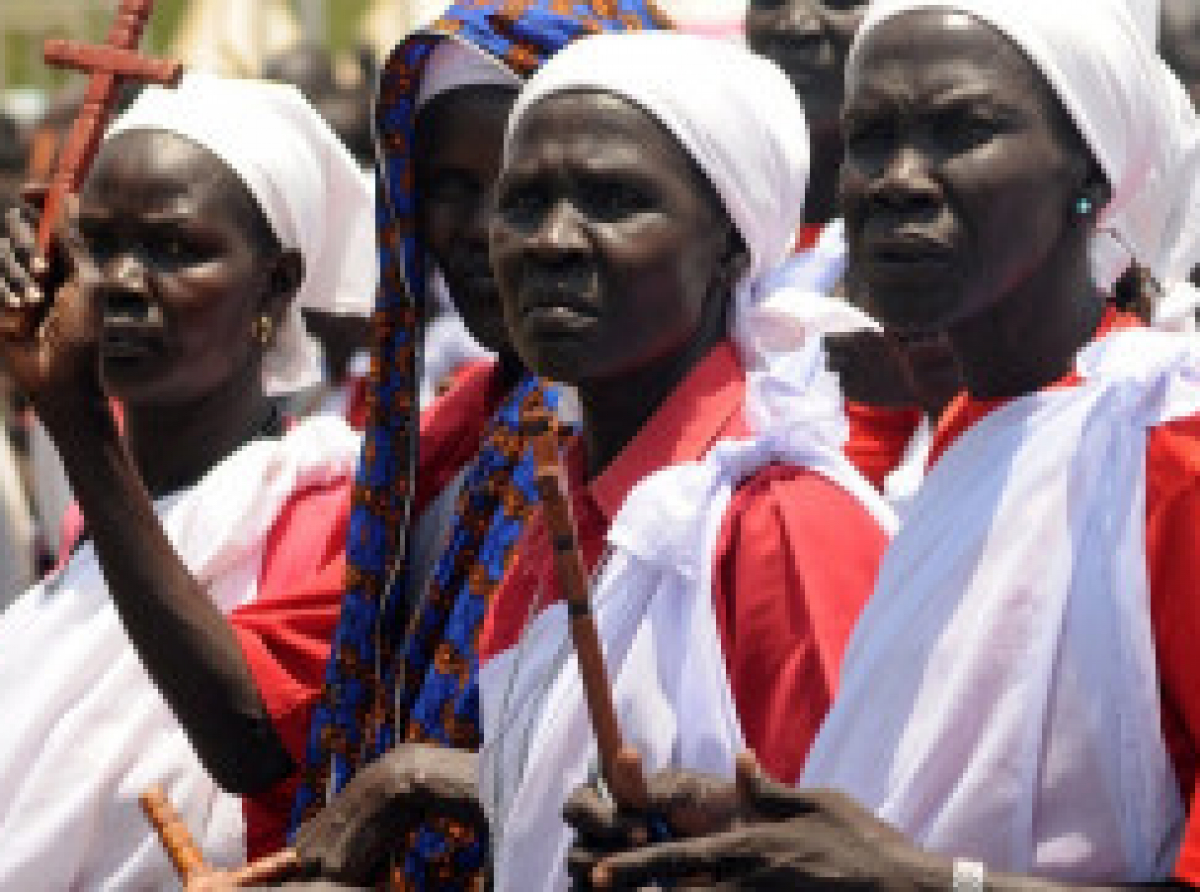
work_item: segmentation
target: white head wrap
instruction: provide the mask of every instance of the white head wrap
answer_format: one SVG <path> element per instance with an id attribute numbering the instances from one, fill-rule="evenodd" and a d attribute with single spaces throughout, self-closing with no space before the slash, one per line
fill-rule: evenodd
<path id="1" fill-rule="evenodd" d="M 132 130 L 167 131 L 193 141 L 219 157 L 247 187 L 284 248 L 298 250 L 304 261 L 304 279 L 263 362 L 264 387 L 271 394 L 292 392 L 319 382 L 321 374 L 320 351 L 304 329 L 301 307 L 332 313 L 370 315 L 378 282 L 372 183 L 321 117 L 294 87 L 257 81 L 226 79 L 193 71 L 173 90 L 148 86 L 126 113 L 111 126 L 106 138 Z"/>
<path id="2" fill-rule="evenodd" d="M 484 50 L 469 42 L 448 37 L 439 42 L 433 50 L 423 72 L 415 107 L 422 108 L 439 95 L 461 87 L 490 85 L 519 88 L 522 82 L 516 73 Z"/>
<path id="3" fill-rule="evenodd" d="M 1158 0 L 876 0 L 869 9 L 851 52 L 852 60 L 870 31 L 901 13 L 923 9 L 951 9 L 965 12 L 991 25 L 1014 43 L 1039 70 L 1058 97 L 1105 174 L 1113 196 L 1100 215 L 1093 264 L 1098 286 L 1108 290 L 1128 267 L 1131 254 L 1159 276 L 1165 271 L 1156 263 L 1169 231 L 1162 198 L 1175 186 L 1179 112 L 1171 92 L 1162 88 L 1163 67 L 1154 49 L 1158 18 Z"/>
<path id="4" fill-rule="evenodd" d="M 509 120 L 505 154 L 507 160 L 514 131 L 533 105 L 549 95 L 572 90 L 596 90 L 624 97 L 660 122 L 694 160 L 713 185 L 750 254 L 750 266 L 736 288 L 733 321 L 735 335 L 748 361 L 757 357 L 750 329 L 754 310 L 763 298 L 768 275 L 791 253 L 795 232 L 802 218 L 809 168 L 809 136 L 802 107 L 787 77 L 772 63 L 732 43 L 666 31 L 586 37 L 559 52 L 526 83 Z"/>

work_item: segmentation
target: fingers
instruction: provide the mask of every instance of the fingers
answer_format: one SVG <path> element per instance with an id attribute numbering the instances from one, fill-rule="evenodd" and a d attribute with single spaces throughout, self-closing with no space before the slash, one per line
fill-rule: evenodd
<path id="1" fill-rule="evenodd" d="M 32 307 L 42 304 L 43 296 L 41 290 L 10 238 L 4 237 L 0 239 L 0 278 L 3 282 L 11 298 L 8 302 L 13 308 Z"/>
<path id="2" fill-rule="evenodd" d="M 814 806 L 805 792 L 774 781 L 763 771 L 752 753 L 744 752 L 737 757 L 736 770 L 739 793 L 760 819 L 779 820 L 796 817 L 814 811 Z"/>
<path id="3" fill-rule="evenodd" d="M 648 840 L 648 834 L 644 823 L 632 816 L 618 811 L 615 805 L 592 785 L 586 785 L 577 789 L 564 807 L 563 814 L 565 821 L 574 828 L 581 843 L 588 848 L 609 851 L 645 844 Z"/>
<path id="4" fill-rule="evenodd" d="M 639 849 L 607 857 L 594 867 L 591 876 L 592 885 L 598 889 L 636 889 L 661 882 L 705 876 L 719 876 L 717 852 L 725 837 L 733 838 L 736 834 L 725 835 L 673 842 Z"/>

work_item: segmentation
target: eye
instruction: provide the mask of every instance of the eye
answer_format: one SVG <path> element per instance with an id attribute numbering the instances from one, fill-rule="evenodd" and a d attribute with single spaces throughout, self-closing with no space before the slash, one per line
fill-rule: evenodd
<path id="1" fill-rule="evenodd" d="M 969 151 L 994 139 L 1006 130 L 1006 123 L 1003 117 L 983 109 L 960 108 L 947 110 L 934 115 L 931 121 L 931 129 L 938 141 L 950 151 L 957 154 Z"/>
<path id="2" fill-rule="evenodd" d="M 109 229 L 103 226 L 91 227 L 81 225 L 81 234 L 94 261 L 103 265 L 115 255 L 117 248 L 117 241 Z"/>
<path id="3" fill-rule="evenodd" d="M 549 191 L 540 185 L 530 183 L 504 189 L 500 195 L 497 207 L 501 217 L 510 225 L 518 229 L 529 229 L 535 227 L 550 208 L 551 198 Z"/>
<path id="4" fill-rule="evenodd" d="M 825 7 L 833 11 L 843 12 L 854 11 L 865 7 L 869 4 L 863 0 L 824 0 Z"/>
<path id="5" fill-rule="evenodd" d="M 895 123 L 890 119 L 882 117 L 849 117 L 843 121 L 843 137 L 848 154 L 869 155 L 884 149 L 894 140 L 896 134 Z"/>
<path id="6" fill-rule="evenodd" d="M 653 208 L 654 200 L 650 192 L 639 184 L 620 179 L 606 178 L 584 182 L 580 187 L 580 201 L 581 209 L 605 221 L 614 221 L 645 212 Z"/>
<path id="7" fill-rule="evenodd" d="M 753 12 L 769 12 L 781 9 L 786 5 L 787 0 L 751 0 L 749 6 L 749 10 Z"/>
<path id="8" fill-rule="evenodd" d="M 201 243 L 185 234 L 166 230 L 146 237 L 144 247 L 147 256 L 151 262 L 168 267 L 176 267 L 194 264 L 206 259 L 208 253 Z"/>
<path id="9" fill-rule="evenodd" d="M 434 173 L 424 185 L 423 195 L 426 201 L 439 204 L 468 205 L 478 201 L 481 190 L 474 178 L 460 171 L 447 170 Z"/>

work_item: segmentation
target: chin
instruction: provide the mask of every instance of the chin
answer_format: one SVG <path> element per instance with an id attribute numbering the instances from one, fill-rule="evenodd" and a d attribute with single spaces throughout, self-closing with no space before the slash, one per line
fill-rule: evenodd
<path id="1" fill-rule="evenodd" d="M 583 345 L 572 339 L 562 338 L 560 339 L 540 339 L 523 347 L 520 351 L 520 356 L 525 366 L 539 376 L 567 385 L 576 386 L 586 379 L 588 352 Z"/>

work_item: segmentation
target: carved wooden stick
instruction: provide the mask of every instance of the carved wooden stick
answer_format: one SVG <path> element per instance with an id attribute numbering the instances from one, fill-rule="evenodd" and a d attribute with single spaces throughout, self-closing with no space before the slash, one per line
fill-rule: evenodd
<path id="1" fill-rule="evenodd" d="M 50 241 L 68 194 L 77 192 L 90 167 L 117 102 L 122 81 L 134 79 L 167 85 L 178 83 L 183 67 L 175 62 L 153 60 L 139 55 L 137 51 L 145 26 L 152 12 L 155 0 L 122 0 L 105 45 L 93 46 L 62 40 L 50 40 L 45 44 L 44 57 L 49 65 L 69 68 L 90 73 L 90 81 L 78 116 L 64 142 L 43 208 L 37 237 L 38 253 L 34 267 L 46 268 Z"/>
<path id="2" fill-rule="evenodd" d="M 144 792 L 139 800 L 145 814 L 158 834 L 171 862 L 187 892 L 212 892 L 281 881 L 296 876 L 300 866 L 299 856 L 293 849 L 286 849 L 234 871 L 217 870 L 207 865 L 199 848 L 186 825 L 168 800 L 161 786 L 154 786 Z"/>
<path id="3" fill-rule="evenodd" d="M 634 811 L 644 811 L 648 804 L 648 792 L 640 756 L 635 748 L 623 742 L 609 684 L 597 627 L 592 613 L 586 572 L 580 551 L 559 451 L 559 440 L 554 419 L 549 413 L 532 413 L 527 422 L 533 438 L 537 485 L 545 518 L 553 543 L 556 572 L 568 610 L 570 631 L 599 753 L 602 772 L 610 792 L 619 805 Z"/>
<path id="4" fill-rule="evenodd" d="M 143 811 L 157 833 L 180 880 L 186 885 L 195 878 L 212 871 L 204 862 L 203 855 L 187 827 L 168 799 L 162 787 L 156 785 L 146 790 L 139 799 Z"/>

